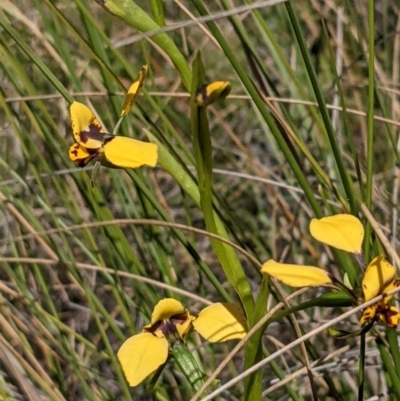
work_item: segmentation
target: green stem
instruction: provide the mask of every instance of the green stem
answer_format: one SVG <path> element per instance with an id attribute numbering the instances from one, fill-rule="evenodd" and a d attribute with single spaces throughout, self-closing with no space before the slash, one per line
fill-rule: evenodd
<path id="1" fill-rule="evenodd" d="M 338 144 L 331 120 L 318 79 L 306 42 L 301 29 L 299 21 L 293 8 L 291 2 L 286 2 L 285 5 L 294 31 L 297 39 L 298 44 L 304 60 L 314 91 L 319 107 L 322 118 L 324 122 L 328 137 L 336 162 L 346 195 L 346 196 L 349 201 L 351 210 L 356 210 L 356 204 L 354 194 L 354 189 L 348 173 L 343 161 L 342 154 Z"/>
<path id="2" fill-rule="evenodd" d="M 258 92 L 240 61 L 237 58 L 234 52 L 230 47 L 218 28 L 215 22 L 211 21 L 206 24 L 218 42 L 254 102 L 258 110 L 267 124 L 278 145 L 285 157 L 305 195 L 317 218 L 323 217 L 322 211 L 318 203 L 315 198 L 314 193 L 301 169 L 297 163 L 295 157 L 291 152 L 286 142 L 265 105 Z M 201 15 L 207 15 L 207 11 L 204 6 L 202 0 L 192 0 L 192 2 L 199 11 Z"/>
<path id="3" fill-rule="evenodd" d="M 368 124 L 367 137 L 367 163 L 366 186 L 366 198 L 365 202 L 368 209 L 371 210 L 372 200 L 372 186 L 373 164 L 373 155 L 374 123 L 374 103 L 375 99 L 374 92 L 375 79 L 374 74 L 374 9 L 374 0 L 368 0 L 368 28 L 369 32 L 368 37 L 368 46 L 369 50 L 368 57 L 368 72 L 369 76 L 368 89 L 368 103 L 367 120 Z M 367 221 L 365 228 L 364 255 L 365 253 L 367 259 L 369 257 L 371 226 Z"/>
<path id="4" fill-rule="evenodd" d="M 191 123 L 196 164 L 198 179 L 198 185 L 200 197 L 200 206 L 203 212 L 205 222 L 208 231 L 228 239 L 229 238 L 221 220 L 217 226 L 217 214 L 214 209 L 212 191 L 212 151 L 211 136 L 207 116 L 206 107 L 198 106 L 196 102 L 196 95 L 199 88 L 204 84 L 205 76 L 200 54 L 199 52 L 195 59 L 193 67 L 193 76 L 190 105 L 191 107 Z M 251 289 L 242 267 L 234 251 L 225 244 L 220 241 L 211 238 L 211 243 L 226 276 L 232 286 L 234 287 L 242 302 L 248 319 L 252 319 L 254 312 L 254 302 Z"/>
<path id="5" fill-rule="evenodd" d="M 178 365 L 181 371 L 185 376 L 195 391 L 197 391 L 201 388 L 204 383 L 203 379 L 203 375 L 194 357 L 187 347 L 184 343 L 180 342 L 175 344 L 171 349 L 171 353 L 174 359 Z"/>
<path id="6" fill-rule="evenodd" d="M 109 12 L 119 17 L 132 27 L 143 33 L 159 29 L 161 28 L 144 10 L 131 0 L 95 0 Z M 161 49 L 167 53 L 180 75 L 183 84 L 188 91 L 190 91 L 191 78 L 192 74 L 187 62 L 183 55 L 169 36 L 165 33 L 161 33 L 150 38 L 154 43 L 158 45 Z"/>

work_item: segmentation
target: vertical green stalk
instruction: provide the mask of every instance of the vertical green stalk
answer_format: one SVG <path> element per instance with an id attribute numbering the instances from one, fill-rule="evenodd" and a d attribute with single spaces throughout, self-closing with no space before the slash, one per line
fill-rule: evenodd
<path id="1" fill-rule="evenodd" d="M 303 58 L 310 79 L 312 84 L 319 107 L 322 118 L 324 122 L 328 137 L 335 159 L 347 198 L 349 201 L 350 207 L 352 211 L 356 210 L 356 203 L 354 195 L 354 189 L 342 157 L 342 153 L 339 147 L 328 110 L 326 105 L 322 91 L 319 84 L 318 79 L 307 45 L 301 29 L 299 21 L 293 8 L 291 2 L 286 2 L 285 5 Z"/>
<path id="2" fill-rule="evenodd" d="M 390 378 L 391 384 L 388 379 L 388 388 L 392 389 L 392 390 L 397 398 L 397 400 L 400 400 L 400 380 L 399 373 L 393 365 L 391 357 L 385 345 L 378 337 L 376 341 L 379 350 L 383 366 L 385 370 Z M 393 400 L 393 397 L 389 398 Z"/>
<path id="3" fill-rule="evenodd" d="M 272 134 L 294 174 L 297 181 L 303 190 L 308 201 L 317 218 L 323 217 L 322 211 L 315 197 L 314 193 L 307 180 L 303 172 L 299 166 L 294 156 L 289 148 L 270 113 L 265 106 L 265 104 L 241 63 L 218 28 L 214 21 L 207 22 L 207 24 L 211 32 L 218 42 L 232 66 L 235 70 L 258 110 L 267 124 Z M 204 6 L 202 0 L 192 0 L 192 2 L 199 11 L 201 15 L 207 15 L 207 11 Z"/>
<path id="4" fill-rule="evenodd" d="M 396 370 L 399 374 L 400 376 L 400 349 L 399 349 L 397 333 L 396 329 L 391 328 L 387 328 L 386 331 L 387 340 L 388 340 L 390 347 L 390 352 L 393 359 Z"/>
<path id="5" fill-rule="evenodd" d="M 200 196 L 200 206 L 203 212 L 207 230 L 212 233 L 228 238 L 226 231 L 221 221 L 218 224 L 213 206 L 212 187 L 212 147 L 207 115 L 206 106 L 199 106 L 196 101 L 197 93 L 198 89 L 204 85 L 205 75 L 201 59 L 200 53 L 198 53 L 193 64 L 193 75 L 190 106 L 191 112 L 191 121 L 194 149 L 198 179 L 198 185 Z M 227 245 L 215 239 L 210 238 L 211 243 L 225 273 L 229 281 L 239 296 L 243 304 L 248 319 L 251 319 L 254 313 L 254 302 L 250 286 L 244 274 L 243 269 L 234 251 Z"/>
<path id="6" fill-rule="evenodd" d="M 162 0 L 150 0 L 150 4 L 155 22 L 160 26 L 164 26 L 165 24 L 165 19 Z"/>
<path id="7" fill-rule="evenodd" d="M 366 194 L 365 202 L 368 209 L 371 210 L 372 198 L 372 185 L 373 163 L 373 150 L 374 128 L 374 100 L 375 102 L 374 89 L 375 80 L 374 73 L 374 63 L 375 59 L 374 54 L 374 0 L 368 0 L 368 48 L 369 52 L 368 57 L 368 72 L 369 76 L 368 83 L 368 99 L 367 124 L 368 128 L 367 135 L 367 159 Z M 365 229 L 364 254 L 369 257 L 371 226 L 367 221 Z"/>

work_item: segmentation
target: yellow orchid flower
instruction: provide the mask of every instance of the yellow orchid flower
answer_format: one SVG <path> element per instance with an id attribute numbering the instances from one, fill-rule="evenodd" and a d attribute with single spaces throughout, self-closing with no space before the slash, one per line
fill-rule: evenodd
<path id="1" fill-rule="evenodd" d="M 143 327 L 142 332 L 127 339 L 122 345 L 118 352 L 117 356 L 130 386 L 137 386 L 160 366 L 166 362 L 171 350 L 177 344 L 182 343 L 184 338 L 192 328 L 199 332 L 203 337 L 213 342 L 221 342 L 233 339 L 239 339 L 244 337 L 246 333 L 246 320 L 239 305 L 228 303 L 216 303 L 207 307 L 196 317 L 191 315 L 180 302 L 170 298 L 166 298 L 160 301 L 154 308 L 150 324 Z"/>
<path id="2" fill-rule="evenodd" d="M 321 242 L 339 249 L 352 253 L 360 263 L 365 265 L 362 256 L 361 248 L 364 236 L 364 229 L 359 219 L 354 216 L 346 214 L 340 214 L 319 219 L 313 219 L 310 224 L 310 232 L 313 237 Z M 357 299 L 356 293 L 345 287 L 343 283 L 331 276 L 324 270 L 317 267 L 279 263 L 269 259 L 262 267 L 262 272 L 271 275 L 286 284 L 293 287 L 330 285 L 343 289 L 352 294 L 353 298 Z M 363 298 L 360 302 L 368 301 L 393 289 L 400 286 L 400 280 L 395 280 L 396 269 L 381 255 L 372 260 L 365 269 L 361 284 L 363 293 Z M 400 313 L 398 309 L 388 304 L 392 296 L 388 296 L 364 310 L 360 321 L 361 325 L 370 324 L 379 319 L 390 327 L 396 327 L 400 320 Z"/>
<path id="3" fill-rule="evenodd" d="M 115 168 L 137 168 L 146 165 L 146 166 L 155 167 L 158 157 L 158 148 L 156 144 L 144 142 L 126 137 L 107 134 L 91 110 L 84 104 L 77 102 L 73 102 L 70 107 L 70 110 L 73 133 L 76 143 L 71 146 L 69 152 L 70 159 L 82 167 L 94 158 L 99 156 L 100 162 L 108 167 Z"/>
<path id="4" fill-rule="evenodd" d="M 365 302 L 372 299 L 379 295 L 384 294 L 400 286 L 400 280 L 395 280 L 396 269 L 381 256 L 378 256 L 372 260 L 366 269 L 362 281 L 362 288 Z M 360 320 L 361 326 L 378 318 L 389 327 L 397 327 L 400 319 L 400 313 L 398 309 L 388 304 L 393 295 L 389 295 L 378 302 L 368 307 L 364 310 Z"/>
<path id="5" fill-rule="evenodd" d="M 158 157 L 158 147 L 154 144 L 141 141 L 126 137 L 115 135 L 120 125 L 134 104 L 142 88 L 148 68 L 146 64 L 142 68 L 138 76 L 128 90 L 124 101 L 120 117 L 113 134 L 108 134 L 103 128 L 99 121 L 91 110 L 84 104 L 77 102 L 73 102 L 70 107 L 70 112 L 73 135 L 76 142 L 69 148 L 69 158 L 82 167 L 98 156 L 101 164 L 111 168 L 137 168 L 143 166 L 155 167 Z"/>
<path id="6" fill-rule="evenodd" d="M 216 81 L 209 84 L 204 85 L 198 89 L 196 95 L 195 99 L 195 103 L 199 106 L 205 107 L 213 103 L 218 100 L 223 99 L 228 96 L 231 90 L 231 86 L 230 82 L 226 81 Z"/>

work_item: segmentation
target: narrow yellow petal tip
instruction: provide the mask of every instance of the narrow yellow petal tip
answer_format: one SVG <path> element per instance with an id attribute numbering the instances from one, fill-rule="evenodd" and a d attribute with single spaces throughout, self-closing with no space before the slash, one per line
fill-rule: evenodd
<path id="1" fill-rule="evenodd" d="M 114 167 L 123 168 L 137 168 L 143 166 L 155 167 L 158 159 L 158 147 L 156 144 L 145 142 L 122 136 L 115 136 L 104 144 L 104 154 L 106 161 Z"/>
<path id="2" fill-rule="evenodd" d="M 234 339 L 241 339 L 247 334 L 247 322 L 240 305 L 235 303 L 216 303 L 207 307 L 200 312 L 196 320 L 194 320 L 193 325 L 196 331 L 210 342 L 222 342 Z"/>
<path id="3" fill-rule="evenodd" d="M 352 253 L 360 253 L 364 236 L 364 227 L 358 218 L 349 214 L 340 214 L 332 216 L 326 217 L 319 219 L 312 219 L 310 226 L 310 233 L 316 240 L 341 250 Z"/>
<path id="4" fill-rule="evenodd" d="M 124 117 L 127 113 L 128 114 L 136 100 L 139 95 L 144 83 L 148 70 L 148 66 L 144 65 L 135 80 L 130 87 L 127 92 L 123 105 L 120 117 Z"/>
<path id="5" fill-rule="evenodd" d="M 226 81 L 216 81 L 214 82 L 203 86 L 197 90 L 195 100 L 196 104 L 200 106 L 207 106 L 213 103 L 218 100 L 224 99 L 229 94 L 231 90 L 231 86 L 230 82 Z"/>
<path id="6" fill-rule="evenodd" d="M 281 281 L 285 284 L 294 287 L 318 286 L 332 283 L 331 279 L 326 271 L 317 267 L 309 266 L 279 263 L 273 260 L 270 260 L 263 264 L 261 271 L 274 277 Z"/>

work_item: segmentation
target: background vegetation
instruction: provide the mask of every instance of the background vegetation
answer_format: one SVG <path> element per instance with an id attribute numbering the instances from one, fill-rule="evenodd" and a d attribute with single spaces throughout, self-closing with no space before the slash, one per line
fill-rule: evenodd
<path id="1" fill-rule="evenodd" d="M 239 299 L 221 266 L 221 259 L 206 234 L 172 226 L 159 226 L 154 220 L 206 230 L 202 210 L 182 184 L 164 169 L 114 170 L 102 168 L 92 189 L 88 169 L 75 168 L 67 156 L 72 139 L 67 94 L 91 107 L 111 133 L 118 117 L 125 91 L 144 63 L 150 66 L 143 94 L 119 132 L 124 135 L 147 140 L 143 127 L 154 134 L 180 166 L 195 174 L 189 100 L 191 66 L 196 52 L 201 51 L 207 80 L 229 80 L 233 88 L 230 97 L 207 108 L 213 149 L 213 178 L 214 210 L 219 214 L 230 239 L 261 263 L 270 258 L 282 261 L 322 265 L 341 277 L 345 270 L 354 285 L 361 273 L 345 254 L 333 254 L 310 238 L 308 224 L 311 218 L 345 211 L 358 215 L 361 202 L 365 202 L 395 245 L 397 235 L 399 76 L 399 3 L 395 0 L 278 2 L 174 0 L 136 1 L 137 5 L 159 25 L 172 27 L 165 34 L 172 40 L 166 47 L 156 43 L 158 36 L 139 34 L 150 27 L 142 17 L 125 22 L 90 0 L 0 0 L 0 300 L 0 400 L 188 400 L 194 393 L 171 360 L 152 391 L 146 391 L 146 383 L 135 389 L 128 388 L 115 356 L 123 340 L 147 323 L 154 305 L 165 296 L 179 299 L 195 313 L 208 302 Z M 356 400 L 359 382 L 360 337 L 337 342 L 324 331 L 306 342 L 310 362 L 319 361 L 313 366 L 315 386 L 319 400 Z M 262 390 L 265 399 L 312 400 L 303 351 L 297 346 L 252 375 L 254 387 L 240 381 L 218 397 L 225 400 L 258 399 Z M 381 328 L 366 335 L 365 384 L 364 399 L 400 399 L 400 357 L 396 331 Z M 337 308 L 313 308 L 296 313 L 297 331 L 293 320 L 283 319 L 271 324 L 234 357 L 218 377 L 222 384 L 238 375 L 251 362 L 263 358 L 255 349 L 261 336 L 266 356 L 342 312 Z M 238 251 L 237 256 L 254 297 L 246 308 L 251 325 L 292 289 L 269 290 L 255 263 Z M 210 345 L 193 334 L 189 345 L 205 372 L 210 375 L 234 345 Z M 367 225 L 366 255 L 374 256 L 379 250 Z M 289 301 L 293 305 L 315 298 L 321 291 L 308 291 Z M 175 43 L 181 64 L 171 62 L 171 43 Z M 358 326 L 357 314 L 343 323 L 346 329 Z M 211 15 L 204 23 L 196 19 Z"/>

